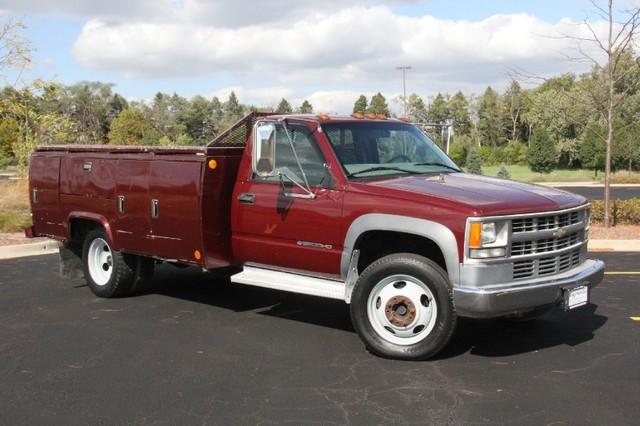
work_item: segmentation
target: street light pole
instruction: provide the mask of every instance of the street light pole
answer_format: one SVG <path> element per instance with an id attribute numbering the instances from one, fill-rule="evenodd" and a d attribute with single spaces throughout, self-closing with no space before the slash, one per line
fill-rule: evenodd
<path id="1" fill-rule="evenodd" d="M 407 115 L 407 105 L 406 84 L 406 72 L 407 70 L 411 70 L 413 68 L 410 66 L 398 66 L 397 65 L 396 70 L 400 70 L 402 71 L 403 81 L 403 93 L 404 113 L 405 118 Z"/>

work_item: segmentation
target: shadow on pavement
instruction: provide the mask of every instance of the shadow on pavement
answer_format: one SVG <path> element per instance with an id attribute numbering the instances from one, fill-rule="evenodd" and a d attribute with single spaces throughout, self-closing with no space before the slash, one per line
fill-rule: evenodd
<path id="1" fill-rule="evenodd" d="M 529 322 L 511 322 L 503 319 L 475 320 L 464 318 L 459 319 L 458 326 L 453 338 L 447 347 L 437 358 L 442 359 L 449 358 L 468 352 L 474 355 L 489 357 L 500 357 L 525 353 L 561 345 L 576 346 L 586 342 L 594 338 L 595 332 L 607 322 L 607 317 L 596 313 L 597 305 L 588 305 L 569 312 L 557 309 Z"/>
<path id="2" fill-rule="evenodd" d="M 201 272 L 194 268 L 179 269 L 171 266 L 163 265 L 158 270 L 154 285 L 153 293 L 223 308 L 238 312 L 254 311 L 259 314 L 353 332 L 348 306 L 340 301 L 320 298 L 242 285 L 231 284 L 227 278 Z M 597 305 L 590 305 L 568 312 L 554 310 L 530 322 L 514 323 L 501 319 L 479 320 L 460 318 L 455 334 L 447 347 L 437 358 L 444 359 L 458 356 L 464 353 L 487 357 L 500 357 L 525 353 L 562 345 L 575 346 L 593 339 L 595 332 L 607 322 L 607 317 L 596 313 Z"/>

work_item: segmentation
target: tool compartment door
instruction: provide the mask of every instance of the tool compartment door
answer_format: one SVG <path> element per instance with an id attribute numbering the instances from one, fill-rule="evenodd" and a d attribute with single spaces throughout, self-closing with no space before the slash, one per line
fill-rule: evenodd
<path id="1" fill-rule="evenodd" d="M 153 253 L 162 258 L 200 263 L 202 254 L 201 201 L 202 161 L 185 161 L 155 160 L 150 163 L 149 180 L 149 202 L 150 232 L 149 237 L 153 246 Z"/>

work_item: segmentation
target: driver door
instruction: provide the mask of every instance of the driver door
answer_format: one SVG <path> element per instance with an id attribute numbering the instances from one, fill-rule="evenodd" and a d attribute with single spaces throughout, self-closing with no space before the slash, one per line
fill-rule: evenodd
<path id="1" fill-rule="evenodd" d="M 289 131 L 294 147 L 310 186 L 316 196 L 312 199 L 294 198 L 290 194 L 304 194 L 304 191 L 286 179 L 282 180 L 278 177 L 261 178 L 255 175 L 237 184 L 233 218 L 234 252 L 239 260 L 284 268 L 335 275 L 340 274 L 340 258 L 342 253 L 341 224 L 343 193 L 336 189 L 322 153 L 314 136 L 308 127 L 301 125 L 288 125 Z M 279 169 L 286 168 L 287 174 L 304 186 L 304 182 L 289 141 L 280 124 L 276 132 L 276 165 Z"/>

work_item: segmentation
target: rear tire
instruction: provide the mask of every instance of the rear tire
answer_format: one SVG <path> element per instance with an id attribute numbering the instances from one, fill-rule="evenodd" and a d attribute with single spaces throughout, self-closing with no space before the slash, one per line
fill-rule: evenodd
<path id="1" fill-rule="evenodd" d="M 93 293 L 98 297 L 109 298 L 123 297 L 142 290 L 144 286 L 150 282 L 153 271 L 153 260 L 123 253 L 113 250 L 112 244 L 103 229 L 94 229 L 87 234 L 83 246 L 83 269 L 86 282 Z"/>
<path id="2" fill-rule="evenodd" d="M 350 309 L 353 325 L 368 349 L 373 353 L 383 357 L 410 360 L 419 360 L 433 357 L 445 347 L 453 335 L 457 319 L 451 288 L 446 272 L 434 262 L 421 256 L 405 253 L 388 255 L 376 261 L 364 270 L 357 281 L 352 294 Z"/>

